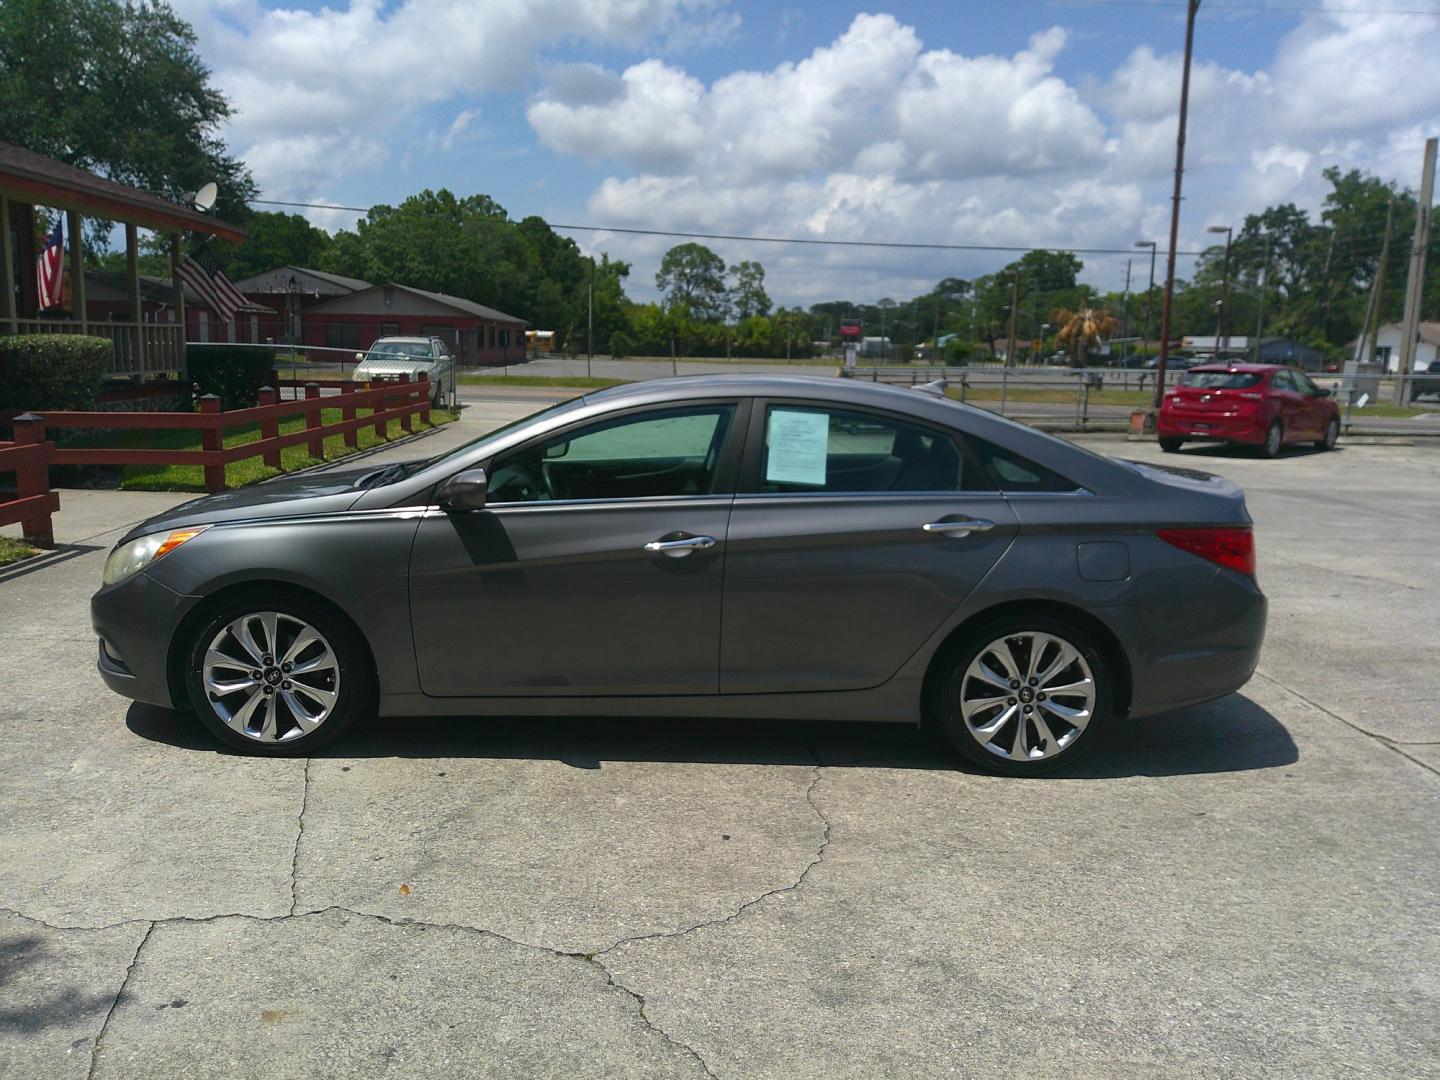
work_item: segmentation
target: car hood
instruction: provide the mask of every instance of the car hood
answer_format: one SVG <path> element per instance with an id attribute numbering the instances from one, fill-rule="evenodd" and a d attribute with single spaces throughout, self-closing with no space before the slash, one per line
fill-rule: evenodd
<path id="1" fill-rule="evenodd" d="M 348 509 L 363 493 L 357 481 L 388 466 L 373 464 L 362 467 L 316 471 L 300 475 L 284 476 L 260 483 L 199 498 L 176 506 L 135 526 L 121 541 L 159 530 L 203 524 L 339 512 Z"/>

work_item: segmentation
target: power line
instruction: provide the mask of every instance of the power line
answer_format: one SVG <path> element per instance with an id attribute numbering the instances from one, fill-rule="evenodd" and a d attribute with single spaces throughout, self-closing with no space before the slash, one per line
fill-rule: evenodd
<path id="1" fill-rule="evenodd" d="M 1440 8 L 1423 9 L 1338 7 L 1296 4 L 1265 4 L 1255 5 L 1206 2 L 1205 9 L 1250 14 L 1326 14 L 1343 15 L 1348 14 L 1393 15 L 1440 15 Z M 1159 11 L 1185 11 L 1184 5 L 1164 2 L 1160 0 L 1040 0 L 1040 2 L 1097 6 L 1120 6 L 1151 9 Z"/>
<path id="2" fill-rule="evenodd" d="M 1024 253 L 1038 251 L 1054 251 L 1085 255 L 1130 254 L 1133 248 L 1095 248 L 1059 245 L 1003 245 L 844 240 L 792 237 L 761 236 L 587 225 L 547 223 L 550 229 L 560 231 L 596 232 L 689 239 L 702 239 L 762 243 L 890 249 Z M 331 204 L 255 199 L 254 204 L 348 211 L 367 213 L 373 208 Z M 1205 251 L 1176 251 L 1177 255 L 1196 257 Z"/>

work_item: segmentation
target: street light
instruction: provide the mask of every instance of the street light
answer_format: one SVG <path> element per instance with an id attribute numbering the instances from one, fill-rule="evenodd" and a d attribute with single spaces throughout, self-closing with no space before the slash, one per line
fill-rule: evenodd
<path id="1" fill-rule="evenodd" d="M 1151 321 L 1151 309 L 1155 272 L 1157 242 L 1152 240 L 1138 240 L 1133 243 L 1136 248 L 1150 248 L 1150 256 L 1149 283 L 1146 294 L 1144 325 L 1142 336 L 1143 340 L 1142 351 L 1148 352 L 1148 332 Z"/>
<path id="2" fill-rule="evenodd" d="M 1228 352 L 1228 338 L 1224 333 L 1230 264 L 1231 246 L 1233 231 L 1232 227 L 1213 225 L 1207 228 L 1207 232 L 1214 234 L 1224 233 L 1226 237 L 1223 267 L 1221 296 L 1217 304 L 1216 355 L 1217 359 L 1223 359 Z"/>
<path id="3" fill-rule="evenodd" d="M 1252 349 L 1253 363 L 1260 363 L 1261 336 L 1263 332 L 1266 291 L 1268 284 L 1271 244 L 1271 235 L 1267 231 L 1264 235 L 1264 250 L 1259 285 L 1259 292 L 1255 339 Z"/>

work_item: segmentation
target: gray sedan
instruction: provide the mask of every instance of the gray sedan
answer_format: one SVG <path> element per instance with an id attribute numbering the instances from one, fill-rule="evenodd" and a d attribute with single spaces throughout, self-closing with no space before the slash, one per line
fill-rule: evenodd
<path id="1" fill-rule="evenodd" d="M 1076 759 L 1116 717 L 1151 715 L 1232 692 L 1252 675 L 1263 637 L 1266 602 L 1255 580 L 1251 523 L 1239 489 L 1207 473 L 1119 462 L 938 395 L 826 378 L 719 376 L 650 381 L 568 400 L 442 456 L 397 466 L 312 473 L 200 499 L 137 526 L 113 551 L 92 607 L 102 677 L 118 693 L 160 706 L 192 709 L 221 742 L 252 753 L 306 753 L 339 735 L 361 715 L 686 715 L 888 721 L 929 725 L 970 762 L 1002 773 L 1038 774 Z"/>

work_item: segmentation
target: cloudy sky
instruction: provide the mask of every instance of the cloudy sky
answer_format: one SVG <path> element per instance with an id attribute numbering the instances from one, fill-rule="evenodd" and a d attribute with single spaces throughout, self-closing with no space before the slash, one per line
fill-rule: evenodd
<path id="1" fill-rule="evenodd" d="M 961 0 L 869 6 L 709 0 L 336 0 L 329 6 L 249 0 L 180 0 L 175 6 L 196 25 L 204 57 L 238 112 L 225 135 L 270 199 L 373 205 L 432 186 L 495 196 L 516 218 L 536 213 L 553 222 L 828 239 L 1125 248 L 1138 238 L 1166 239 L 1184 25 L 1182 0 Z M 1440 131 L 1440 3 L 1435 0 L 1227 0 L 1203 5 L 1197 35 L 1181 250 L 1203 247 L 1204 229 L 1282 200 L 1318 208 L 1325 166 L 1359 167 L 1418 187 L 1423 139 Z M 725 241 L 710 244 L 729 262 L 760 258 L 776 301 L 806 304 L 839 296 L 867 300 L 921 293 L 942 276 L 989 273 L 1013 255 L 764 245 Z M 654 265 L 674 240 L 574 233 L 582 247 L 634 261 L 630 295 L 652 296 Z M 1086 256 L 1088 280 L 1118 289 L 1126 267 L 1124 256 Z M 306 211 L 322 227 L 352 224 L 353 213 Z"/>

